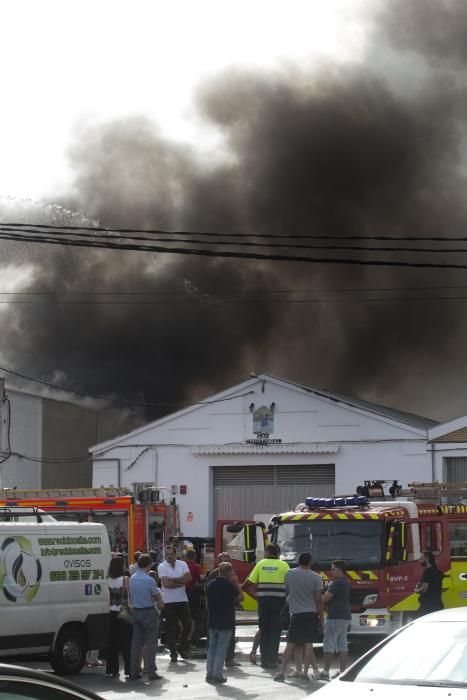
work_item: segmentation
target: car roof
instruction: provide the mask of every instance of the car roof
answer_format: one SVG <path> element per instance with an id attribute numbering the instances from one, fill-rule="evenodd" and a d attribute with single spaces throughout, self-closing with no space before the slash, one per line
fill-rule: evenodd
<path id="1" fill-rule="evenodd" d="M 79 686 L 52 673 L 47 673 L 28 668 L 23 666 L 0 663 L 0 677 L 10 676 L 13 677 L 18 677 L 44 682 L 58 689 L 69 690 L 82 695 L 92 700 L 102 700 L 102 697 L 85 688 Z"/>
<path id="2" fill-rule="evenodd" d="M 422 617 L 417 620 L 417 624 L 435 622 L 450 622 L 457 621 L 467 623 L 467 604 L 466 606 L 451 608 L 431 613 Z"/>

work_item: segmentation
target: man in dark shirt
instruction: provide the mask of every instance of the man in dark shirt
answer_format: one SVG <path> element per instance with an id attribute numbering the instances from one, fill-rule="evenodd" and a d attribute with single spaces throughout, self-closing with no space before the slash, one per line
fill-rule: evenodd
<path id="1" fill-rule="evenodd" d="M 232 635 L 227 652 L 225 663 L 226 667 L 234 667 L 242 665 L 237 661 L 235 659 L 235 626 Z M 218 556 L 217 563 L 218 561 L 218 567 L 212 570 L 208 575 L 206 581 L 206 587 L 213 580 L 219 576 L 219 565 L 223 562 L 227 562 L 231 563 L 232 559 L 230 554 L 227 552 L 221 552 Z M 239 595 L 242 591 L 238 579 L 234 571 L 232 569 L 232 576 L 230 580 L 233 585 L 237 588 Z"/>
<path id="2" fill-rule="evenodd" d="M 328 680 L 333 653 L 339 653 L 340 674 L 344 671 L 348 664 L 348 654 L 347 635 L 351 619 L 351 613 L 350 596 L 351 586 L 345 575 L 346 566 L 342 560 L 334 560 L 331 566 L 332 582 L 322 598 L 327 610 L 327 616 L 325 626 L 323 642 L 324 662 L 324 669 L 319 676 L 323 680 Z"/>
<path id="3" fill-rule="evenodd" d="M 185 586 L 192 619 L 192 625 L 190 638 L 193 643 L 196 637 L 195 633 L 200 617 L 202 580 L 204 580 L 204 573 L 202 567 L 196 560 L 196 553 L 194 549 L 188 549 L 185 556 L 185 560 L 192 578 Z"/>
<path id="4" fill-rule="evenodd" d="M 420 605 L 417 614 L 419 617 L 435 611 L 442 610 L 444 606 L 441 598 L 443 574 L 437 566 L 434 555 L 431 551 L 426 550 L 421 553 L 420 563 L 423 568 L 423 573 L 421 581 L 415 588 L 415 592 L 419 593 L 419 599 Z"/>
<path id="5" fill-rule="evenodd" d="M 227 680 L 222 673 L 227 651 L 235 626 L 235 606 L 244 596 L 232 582 L 234 576 L 231 563 L 223 562 L 219 565 L 219 575 L 208 584 L 207 589 L 208 622 L 209 638 L 206 673 L 206 681 L 212 683 L 223 683 Z"/>

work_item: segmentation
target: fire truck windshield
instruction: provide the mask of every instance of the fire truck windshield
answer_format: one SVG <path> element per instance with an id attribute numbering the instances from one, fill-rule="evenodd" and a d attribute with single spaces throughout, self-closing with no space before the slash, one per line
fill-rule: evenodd
<path id="1" fill-rule="evenodd" d="M 357 520 L 327 520 L 320 519 L 316 520 L 296 523 L 282 523 L 273 531 L 272 541 L 278 544 L 281 550 L 281 558 L 292 566 L 298 564 L 299 555 L 303 552 L 309 552 L 312 557 L 312 566 L 322 569 L 330 569 L 333 559 L 343 559 L 350 568 L 376 568 L 382 565 L 384 546 L 384 532 L 383 525 L 380 521 Z"/>

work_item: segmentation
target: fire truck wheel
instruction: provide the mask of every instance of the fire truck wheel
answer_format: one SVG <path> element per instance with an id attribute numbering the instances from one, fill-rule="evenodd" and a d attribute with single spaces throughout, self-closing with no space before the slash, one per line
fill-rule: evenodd
<path id="1" fill-rule="evenodd" d="M 85 662 L 86 654 L 85 632 L 77 625 L 72 624 L 64 626 L 58 635 L 53 649 L 51 654 L 50 661 L 52 668 L 58 673 L 64 675 L 70 675 L 78 673 L 82 668 Z"/>

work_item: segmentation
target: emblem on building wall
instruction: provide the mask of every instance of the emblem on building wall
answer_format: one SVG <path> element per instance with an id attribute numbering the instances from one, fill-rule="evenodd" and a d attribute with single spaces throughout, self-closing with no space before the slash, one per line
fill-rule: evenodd
<path id="1" fill-rule="evenodd" d="M 253 415 L 253 428 L 252 432 L 256 434 L 268 435 L 274 432 L 274 408 L 263 405 L 254 410 Z"/>

